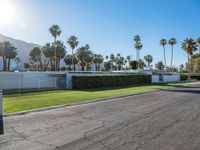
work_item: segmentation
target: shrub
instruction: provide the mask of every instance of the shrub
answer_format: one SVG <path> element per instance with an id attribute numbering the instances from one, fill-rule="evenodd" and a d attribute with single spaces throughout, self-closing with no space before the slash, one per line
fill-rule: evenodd
<path id="1" fill-rule="evenodd" d="M 74 75 L 72 78 L 72 88 L 75 89 L 87 89 L 91 88 L 108 87 L 113 87 L 120 86 L 133 85 L 150 84 L 151 84 L 151 75 L 127 75 L 122 74 L 124 75 L 88 75 L 89 76 L 85 75 L 84 76 L 78 75 Z"/>
<path id="2" fill-rule="evenodd" d="M 180 75 L 180 80 L 183 81 L 187 80 L 188 76 L 186 75 Z"/>
<path id="3" fill-rule="evenodd" d="M 180 80 L 183 81 L 187 80 L 188 76 L 186 75 L 180 75 Z M 192 75 L 191 78 L 193 79 L 200 80 L 200 75 Z"/>
<path id="4" fill-rule="evenodd" d="M 200 75 L 192 75 L 191 78 L 193 79 L 200 80 Z"/>

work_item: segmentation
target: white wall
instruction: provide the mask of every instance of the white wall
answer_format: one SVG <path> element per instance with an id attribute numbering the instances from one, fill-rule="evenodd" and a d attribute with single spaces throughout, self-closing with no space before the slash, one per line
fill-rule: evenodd
<path id="1" fill-rule="evenodd" d="M 167 82 L 171 82 L 180 81 L 180 76 L 178 75 L 164 75 L 163 78 L 164 76 L 164 81 Z"/>
<path id="2" fill-rule="evenodd" d="M 66 82 L 66 79 L 65 74 L 67 73 L 62 73 L 44 72 L 0 72 L 0 88 L 1 90 L 5 90 L 24 89 L 39 89 L 50 88 L 54 88 L 56 89 L 62 87 L 60 86 L 67 87 L 65 86 Z"/>
<path id="3" fill-rule="evenodd" d="M 152 75 L 152 83 L 158 83 L 159 81 L 159 76 L 157 75 Z"/>
<path id="4" fill-rule="evenodd" d="M 152 83 L 156 83 L 169 82 L 175 82 L 180 81 L 180 76 L 176 74 L 172 75 L 163 75 L 163 81 L 159 81 L 159 75 L 152 75 Z"/>

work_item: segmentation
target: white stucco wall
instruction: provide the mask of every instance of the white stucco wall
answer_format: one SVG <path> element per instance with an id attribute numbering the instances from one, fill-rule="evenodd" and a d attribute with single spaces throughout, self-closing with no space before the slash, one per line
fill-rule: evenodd
<path id="1" fill-rule="evenodd" d="M 21 89 L 29 89 L 52 88 L 57 88 L 60 86 L 62 86 L 62 79 L 63 81 L 63 87 L 65 86 L 66 82 L 65 72 L 62 77 L 61 75 L 60 77 L 61 73 L 45 72 L 1 72 L 0 75 L 0 89 L 2 90 Z"/>
<path id="2" fill-rule="evenodd" d="M 180 76 L 176 74 L 172 75 L 163 75 L 163 81 L 159 81 L 159 75 L 152 75 L 152 83 L 168 82 L 173 82 L 180 81 Z"/>

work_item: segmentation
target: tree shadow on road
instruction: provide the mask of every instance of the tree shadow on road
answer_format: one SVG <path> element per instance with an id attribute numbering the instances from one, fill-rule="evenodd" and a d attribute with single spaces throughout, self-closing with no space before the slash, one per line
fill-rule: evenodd
<path id="1" fill-rule="evenodd" d="M 200 87 L 199 89 L 199 87 L 184 87 L 180 89 L 163 89 L 162 91 L 176 92 L 190 93 L 195 94 L 200 94 Z M 193 89 L 197 89 L 198 88 L 199 90 L 195 90 Z"/>

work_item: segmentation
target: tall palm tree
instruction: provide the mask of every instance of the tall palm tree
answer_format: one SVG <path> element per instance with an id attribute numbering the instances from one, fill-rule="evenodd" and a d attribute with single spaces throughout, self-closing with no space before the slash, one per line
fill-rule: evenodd
<path id="1" fill-rule="evenodd" d="M 175 38 L 171 38 L 168 43 L 170 44 L 172 49 L 171 50 L 171 59 L 170 68 L 172 68 L 173 62 L 173 49 L 174 45 L 178 42 L 177 41 Z"/>
<path id="2" fill-rule="evenodd" d="M 54 39 L 54 49 L 55 63 L 55 72 L 57 69 L 57 59 L 56 54 L 57 56 L 56 51 L 56 47 L 55 46 L 58 35 L 59 37 L 61 33 L 62 32 L 59 26 L 57 25 L 51 25 L 53 26 L 49 28 L 49 30 L 52 35 Z"/>
<path id="3" fill-rule="evenodd" d="M 140 51 L 143 46 L 141 43 L 142 42 L 137 42 L 135 43 L 136 55 L 136 60 L 139 61 L 140 59 Z"/>
<path id="4" fill-rule="evenodd" d="M 167 65 L 166 61 L 165 48 L 166 43 L 167 45 L 167 40 L 165 39 L 161 39 L 160 41 L 160 45 L 164 46 L 163 47 L 164 58 L 165 68 Z"/>
<path id="5" fill-rule="evenodd" d="M 198 44 L 199 48 L 199 55 L 200 53 L 200 36 L 198 39 L 197 37 L 196 43 Z"/>
<path id="6" fill-rule="evenodd" d="M 138 61 L 140 58 L 140 49 L 142 48 L 141 39 L 139 35 L 135 35 L 137 36 L 134 36 L 133 40 L 135 41 L 136 55 L 136 60 Z"/>
<path id="7" fill-rule="evenodd" d="M 140 36 L 139 35 L 135 35 L 137 36 L 134 36 L 133 40 L 136 42 L 140 42 L 141 40 Z"/>
<path id="8" fill-rule="evenodd" d="M 78 45 L 79 42 L 77 37 L 75 36 L 70 36 L 67 41 L 67 43 L 70 47 L 72 50 L 72 56 L 74 56 L 74 50 Z M 75 57 L 72 57 L 72 61 L 73 71 L 75 71 L 74 58 Z"/>
<path id="9" fill-rule="evenodd" d="M 197 46 L 198 46 L 196 42 L 191 38 L 186 38 L 182 43 L 182 48 L 188 55 L 188 79 L 191 79 L 191 73 L 190 60 L 191 56 L 193 53 L 193 52 L 197 50 Z"/>
<path id="10" fill-rule="evenodd" d="M 127 56 L 126 58 L 128 62 L 128 67 L 130 70 L 130 66 L 131 56 Z"/>
<path id="11" fill-rule="evenodd" d="M 153 57 L 150 55 L 146 55 L 145 57 L 144 55 L 144 59 L 147 63 L 150 70 L 151 68 L 150 64 L 151 64 L 153 60 Z"/>

